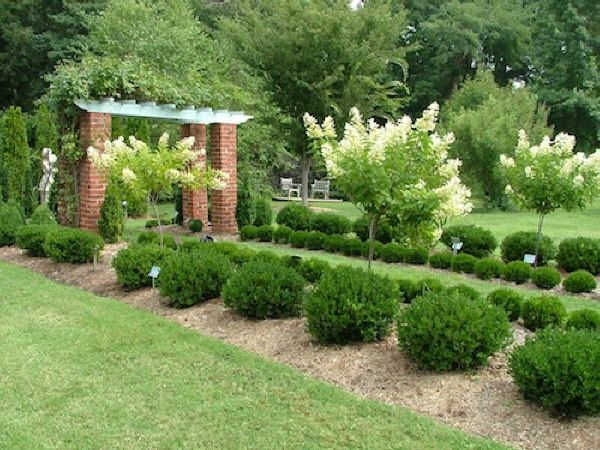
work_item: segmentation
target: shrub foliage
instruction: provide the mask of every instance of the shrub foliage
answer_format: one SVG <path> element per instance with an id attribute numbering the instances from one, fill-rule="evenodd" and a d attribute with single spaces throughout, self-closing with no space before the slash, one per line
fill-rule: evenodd
<path id="1" fill-rule="evenodd" d="M 596 239 L 580 237 L 580 238 L 565 239 L 560 243 L 557 258 L 559 266 L 569 272 L 580 270 L 586 270 L 595 275 L 600 274 L 600 239 Z"/>
<path id="2" fill-rule="evenodd" d="M 120 250 L 111 263 L 116 272 L 119 283 L 125 288 L 129 290 L 133 290 L 152 285 L 152 280 L 148 275 L 153 266 L 163 267 L 166 260 L 173 255 L 173 250 L 155 245 L 144 245 L 134 244 L 127 248 Z"/>
<path id="3" fill-rule="evenodd" d="M 537 236 L 537 232 L 517 232 L 508 236 L 502 241 L 501 248 L 502 259 L 506 262 L 517 261 L 523 261 L 524 254 L 535 254 Z M 542 236 L 538 256 L 538 265 L 542 265 L 553 259 L 556 254 L 556 249 L 552 240 L 546 236 Z"/>
<path id="4" fill-rule="evenodd" d="M 578 270 L 568 275 L 563 282 L 564 288 L 569 292 L 576 293 L 587 292 L 591 292 L 597 287 L 597 283 L 595 277 L 587 271 L 583 270 Z"/>
<path id="5" fill-rule="evenodd" d="M 47 234 L 44 245 L 44 250 L 47 256 L 51 257 L 55 262 L 84 263 L 93 261 L 94 255 L 103 249 L 104 243 L 101 237 L 94 233 L 80 229 L 56 227 Z"/>
<path id="6" fill-rule="evenodd" d="M 547 295 L 529 299 L 523 303 L 522 310 L 522 316 L 525 327 L 533 331 L 551 326 L 560 326 L 567 315 L 565 307 L 561 301 L 556 297 Z"/>
<path id="7" fill-rule="evenodd" d="M 444 228 L 440 239 L 450 250 L 452 247 L 452 237 L 458 237 L 463 243 L 462 251 L 479 258 L 486 257 L 494 252 L 498 245 L 497 241 L 490 231 L 474 225 L 452 225 Z"/>

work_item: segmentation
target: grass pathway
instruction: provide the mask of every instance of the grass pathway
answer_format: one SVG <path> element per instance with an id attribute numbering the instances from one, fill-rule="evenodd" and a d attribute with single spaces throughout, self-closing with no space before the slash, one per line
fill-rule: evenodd
<path id="1" fill-rule="evenodd" d="M 493 449 L 506 447 L 443 426 L 406 410 L 359 398 L 325 383 L 314 380 L 288 367 L 274 363 L 184 328 L 165 319 L 120 303 L 52 282 L 27 270 L 0 262 L 0 417 L 0 449 L 76 448 L 80 449 L 227 448 L 304 448 Z"/>

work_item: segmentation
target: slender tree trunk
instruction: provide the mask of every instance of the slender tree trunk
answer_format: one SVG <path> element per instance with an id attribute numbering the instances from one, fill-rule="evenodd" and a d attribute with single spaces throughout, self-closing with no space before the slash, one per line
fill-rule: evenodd
<path id="1" fill-rule="evenodd" d="M 538 267 L 538 257 L 542 234 L 541 233 L 545 214 L 541 213 L 539 216 L 538 225 L 537 236 L 536 240 L 535 255 L 534 267 Z"/>
<path id="2" fill-rule="evenodd" d="M 158 196 L 155 196 L 157 197 L 151 195 L 150 198 L 153 207 L 155 212 L 158 225 L 159 237 L 159 244 L 162 248 L 164 245 L 164 241 L 163 236 L 162 225 L 158 208 Z"/>
<path id="3" fill-rule="evenodd" d="M 304 152 L 302 156 L 301 169 L 302 173 L 301 178 L 302 187 L 301 189 L 302 203 L 304 206 L 308 206 L 309 186 L 309 174 L 311 166 L 311 159 L 307 152 Z"/>
<path id="4" fill-rule="evenodd" d="M 369 242 L 368 265 L 368 269 L 371 269 L 372 262 L 374 258 L 374 247 L 376 228 L 377 222 L 377 218 L 369 216 Z"/>

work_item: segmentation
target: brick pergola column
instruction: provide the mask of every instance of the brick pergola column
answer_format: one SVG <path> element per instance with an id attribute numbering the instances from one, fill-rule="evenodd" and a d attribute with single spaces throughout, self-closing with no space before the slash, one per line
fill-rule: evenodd
<path id="1" fill-rule="evenodd" d="M 225 190 L 216 190 L 212 191 L 211 200 L 211 219 L 213 231 L 233 233 L 237 232 L 236 210 L 237 204 L 237 129 L 235 124 L 228 124 L 216 123 L 211 126 L 211 155 L 212 167 L 223 171 L 229 174 L 229 178 Z"/>
<path id="2" fill-rule="evenodd" d="M 196 190 L 183 189 L 182 194 L 182 212 L 184 225 L 191 219 L 201 220 L 205 230 L 208 225 L 208 198 L 206 189 Z M 203 124 L 184 124 L 181 128 L 181 134 L 182 138 L 191 136 L 195 137 L 195 141 L 193 149 L 198 152 L 197 164 L 206 164 L 206 153 L 202 154 L 199 151 L 206 148 L 206 126 Z"/>
<path id="3" fill-rule="evenodd" d="M 79 226 L 84 229 L 94 231 L 98 231 L 98 220 L 100 216 L 100 209 L 104 201 L 104 197 L 106 185 L 89 159 L 86 154 L 81 162 L 80 169 L 79 192 Z M 111 115 L 103 113 L 82 112 L 80 119 L 80 135 L 81 143 L 85 153 L 90 145 L 94 147 L 100 152 L 104 151 L 104 142 L 111 139 Z"/>

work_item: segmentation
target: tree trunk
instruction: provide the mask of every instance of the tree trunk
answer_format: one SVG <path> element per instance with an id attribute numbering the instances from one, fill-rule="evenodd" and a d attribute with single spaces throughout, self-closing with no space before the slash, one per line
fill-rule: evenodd
<path id="1" fill-rule="evenodd" d="M 164 243 L 162 227 L 160 216 L 158 208 L 158 196 L 157 194 L 156 199 L 154 196 L 150 196 L 151 202 L 153 206 L 156 215 L 156 219 L 158 224 L 159 238 L 159 243 L 160 247 L 164 247 Z"/>
<path id="2" fill-rule="evenodd" d="M 543 221 L 545 216 L 542 212 L 539 217 L 537 234 L 535 252 L 535 256 L 534 267 L 538 267 L 538 261 L 539 249 L 541 241 L 542 234 L 541 234 L 543 223 Z"/>
<path id="3" fill-rule="evenodd" d="M 302 172 L 301 179 L 302 186 L 301 189 L 302 203 L 304 206 L 308 206 L 309 186 L 309 174 L 311 166 L 311 159 L 307 152 L 304 152 L 302 156 L 301 168 Z"/>
<path id="4" fill-rule="evenodd" d="M 372 262 L 374 258 L 374 247 L 376 227 L 376 217 L 369 217 L 369 242 L 368 265 L 368 269 L 371 269 Z"/>

